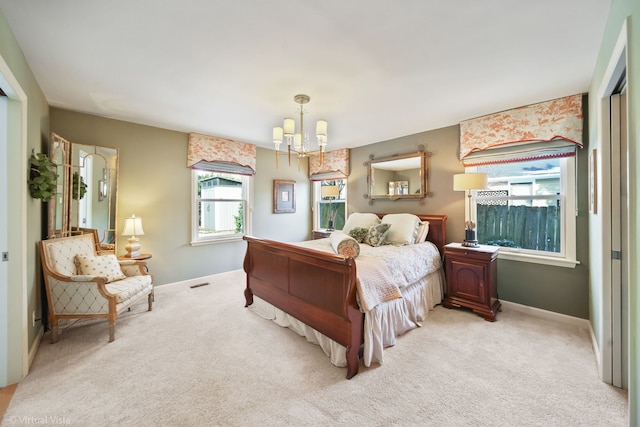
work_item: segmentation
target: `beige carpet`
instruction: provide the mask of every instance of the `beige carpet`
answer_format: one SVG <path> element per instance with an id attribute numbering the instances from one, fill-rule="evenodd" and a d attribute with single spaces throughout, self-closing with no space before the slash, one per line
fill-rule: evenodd
<path id="1" fill-rule="evenodd" d="M 192 289 L 185 284 L 157 287 L 154 311 L 146 312 L 143 303 L 119 319 L 114 343 L 109 343 L 106 322 L 85 321 L 66 328 L 56 345 L 51 345 L 46 334 L 27 378 L 19 384 L 1 426 L 36 424 L 84 426 L 251 426 L 352 425 L 371 426 L 408 425 L 459 426 L 463 425 L 522 426 L 627 426 L 627 394 L 598 380 L 595 360 L 587 331 L 573 326 L 561 325 L 505 309 L 492 324 L 469 312 L 436 307 L 422 327 L 401 336 L 396 346 L 385 350 L 385 365 L 365 368 L 351 380 L 345 380 L 345 369 L 332 366 L 320 348 L 294 333 L 244 309 L 244 275 L 237 271 L 210 277 L 210 285 Z"/>

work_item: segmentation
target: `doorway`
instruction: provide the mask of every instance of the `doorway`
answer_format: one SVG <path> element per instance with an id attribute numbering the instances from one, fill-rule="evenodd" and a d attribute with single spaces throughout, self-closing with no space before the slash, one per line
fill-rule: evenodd
<path id="1" fill-rule="evenodd" d="M 0 181 L 0 254 L 5 253 L 4 258 L 0 255 L 0 340 L 0 387 L 18 382 L 27 375 L 29 367 L 29 358 L 27 328 L 27 288 L 26 243 L 27 239 L 26 212 L 28 190 L 25 178 L 27 174 L 27 97 L 3 57 L 0 56 L 0 86 L 5 94 L 0 122 L 0 153 L 3 158 L 2 176 Z"/>
<path id="2" fill-rule="evenodd" d="M 611 174 L 610 186 L 611 196 L 611 266 L 612 326 L 612 385 L 628 390 L 629 358 L 629 300 L 628 296 L 629 286 L 629 208 L 628 193 L 629 189 L 628 172 L 628 146 L 626 88 L 626 80 L 623 75 L 620 84 L 610 98 L 611 148 L 610 166 Z"/>

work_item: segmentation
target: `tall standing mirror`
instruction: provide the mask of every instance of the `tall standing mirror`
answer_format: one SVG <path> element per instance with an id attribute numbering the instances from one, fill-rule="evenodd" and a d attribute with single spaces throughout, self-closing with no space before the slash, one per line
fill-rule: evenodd
<path id="1" fill-rule="evenodd" d="M 55 198 L 50 201 L 49 210 L 49 238 L 62 237 L 90 232 L 95 233 L 100 248 L 107 251 L 115 249 L 116 241 L 117 186 L 118 180 L 118 149 L 107 147 L 73 143 L 53 133 L 51 137 L 51 146 L 50 157 L 57 166 L 58 184 Z"/>
<path id="2" fill-rule="evenodd" d="M 427 154 L 421 151 L 414 153 L 394 156 L 376 159 L 371 158 L 368 164 L 368 178 L 369 190 L 368 197 L 371 199 L 410 199 L 423 198 L 428 194 L 426 186 L 426 175 L 427 169 L 426 164 Z"/>

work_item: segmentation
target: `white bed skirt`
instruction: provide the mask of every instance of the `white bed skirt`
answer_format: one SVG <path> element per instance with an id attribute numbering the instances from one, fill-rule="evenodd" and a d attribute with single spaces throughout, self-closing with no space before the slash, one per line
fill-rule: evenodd
<path id="1" fill-rule="evenodd" d="M 420 322 L 424 321 L 431 310 L 444 299 L 445 282 L 443 269 L 439 269 L 401 290 L 403 298 L 387 302 L 377 306 L 365 315 L 364 326 L 364 337 L 363 364 L 368 367 L 373 363 L 383 363 L 383 348 L 395 345 L 397 337 L 412 329 L 421 326 Z M 330 359 L 332 364 L 341 367 L 346 367 L 346 348 L 295 318 L 254 295 L 254 303 L 249 307 L 251 311 L 266 319 L 272 320 L 280 326 L 289 328 L 295 331 L 300 335 L 306 337 L 308 341 L 319 345 Z"/>

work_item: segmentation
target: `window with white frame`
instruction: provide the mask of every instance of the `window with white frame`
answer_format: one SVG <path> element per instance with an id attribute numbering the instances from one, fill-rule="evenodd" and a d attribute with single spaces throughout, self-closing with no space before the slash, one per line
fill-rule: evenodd
<path id="1" fill-rule="evenodd" d="M 329 179 L 331 180 L 314 181 L 314 206 L 316 207 L 314 218 L 314 229 L 325 229 L 332 228 L 340 231 L 344 226 L 346 218 L 347 179 Z"/>
<path id="2" fill-rule="evenodd" d="M 248 199 L 250 176 L 238 174 L 193 169 L 192 174 L 192 244 L 227 241 L 241 239 L 244 234 L 249 233 L 247 219 L 249 210 Z"/>
<path id="3" fill-rule="evenodd" d="M 564 156 L 564 152 L 558 152 L 558 157 L 528 158 L 502 162 L 488 162 L 465 168 L 469 172 L 487 173 L 488 177 L 488 189 L 475 191 L 474 203 L 478 243 L 501 246 L 500 257 L 510 259 L 573 267 L 576 263 L 575 218 L 576 213 L 575 202 L 575 156 Z"/>

